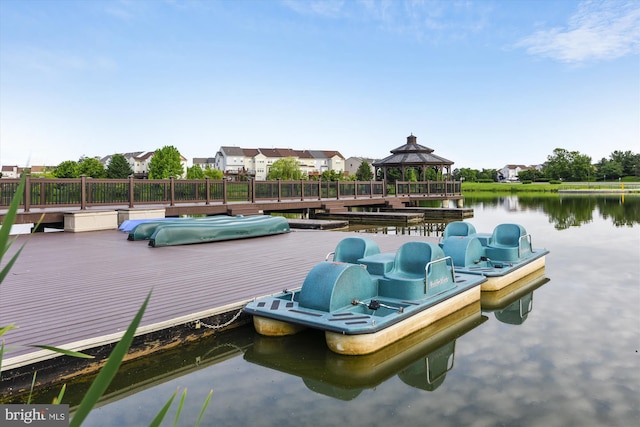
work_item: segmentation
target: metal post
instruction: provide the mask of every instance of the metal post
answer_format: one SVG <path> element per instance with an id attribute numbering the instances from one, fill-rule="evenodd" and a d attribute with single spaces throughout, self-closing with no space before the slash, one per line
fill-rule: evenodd
<path id="1" fill-rule="evenodd" d="M 304 182 L 301 178 L 300 183 L 301 199 L 299 200 L 304 201 Z"/>
<path id="2" fill-rule="evenodd" d="M 249 177 L 250 191 L 250 199 L 251 203 L 255 203 L 256 185 L 255 180 L 250 178 Z"/>
<path id="3" fill-rule="evenodd" d="M 170 181 L 170 206 L 174 206 L 175 204 L 175 185 L 174 187 L 175 178 L 172 176 L 171 175 L 169 179 Z"/>
<path id="4" fill-rule="evenodd" d="M 24 202 L 24 208 L 25 212 L 29 212 L 31 204 L 31 191 L 30 174 L 27 173 L 25 177 L 25 181 L 24 196 L 23 200 Z M 41 190 L 41 199 L 43 198 L 44 194 Z M 42 204 L 42 200 L 41 200 L 41 204 Z"/>
<path id="5" fill-rule="evenodd" d="M 81 193 L 81 210 L 86 210 L 87 204 L 86 183 L 86 177 L 83 173 L 80 177 Z"/>
<path id="6" fill-rule="evenodd" d="M 206 176 L 208 177 L 205 177 L 205 183 L 206 193 L 205 204 L 208 205 L 210 204 L 210 177 Z"/>
<path id="7" fill-rule="evenodd" d="M 135 193 L 134 188 L 135 190 L 134 180 L 134 176 L 130 174 L 129 179 L 129 192 L 128 196 L 129 200 L 129 208 L 133 208 L 134 207 L 135 197 Z"/>
<path id="8" fill-rule="evenodd" d="M 278 194 L 277 201 L 280 202 L 281 202 L 281 180 L 279 177 L 277 181 L 278 189 Z"/>
<path id="9" fill-rule="evenodd" d="M 223 204 L 227 205 L 227 180 L 223 175 Z"/>

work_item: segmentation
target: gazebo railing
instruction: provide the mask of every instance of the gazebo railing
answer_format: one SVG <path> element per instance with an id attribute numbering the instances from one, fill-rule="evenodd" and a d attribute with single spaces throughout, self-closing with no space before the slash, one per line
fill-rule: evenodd
<path id="1" fill-rule="evenodd" d="M 433 195 L 433 196 L 454 195 L 461 193 L 461 181 L 424 181 L 420 182 L 404 181 L 396 181 L 395 186 L 396 196 L 410 195 L 415 196 L 421 195 L 427 197 Z"/>

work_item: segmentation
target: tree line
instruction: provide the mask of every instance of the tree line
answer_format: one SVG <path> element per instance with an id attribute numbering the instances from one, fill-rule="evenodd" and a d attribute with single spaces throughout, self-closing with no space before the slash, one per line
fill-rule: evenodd
<path id="1" fill-rule="evenodd" d="M 640 178 L 640 155 L 629 151 L 613 151 L 608 158 L 604 158 L 593 164 L 592 158 L 577 151 L 570 151 L 563 148 L 556 148 L 540 169 L 533 168 L 519 172 L 518 177 L 520 181 L 603 181 L 627 178 L 636 180 Z M 492 169 L 485 169 L 481 171 L 466 168 L 453 170 L 453 179 L 472 182 L 493 181 L 500 181 L 500 171 Z"/>
<path id="2" fill-rule="evenodd" d="M 628 177 L 635 179 L 640 178 L 640 155 L 629 151 L 613 151 L 609 157 L 593 163 L 592 158 L 577 151 L 570 151 L 563 148 L 556 148 L 540 169 L 533 168 L 519 172 L 519 181 L 597 181 L 616 180 Z M 58 178 L 76 178 L 82 175 L 95 178 L 127 178 L 135 173 L 123 154 L 114 154 L 106 167 L 97 158 L 83 157 L 76 161 L 65 161 L 44 175 Z M 342 172 L 327 170 L 318 175 L 309 176 L 300 169 L 300 164 L 293 156 L 277 160 L 270 166 L 267 179 L 297 180 L 304 179 L 320 179 L 324 181 L 342 181 L 349 180 L 368 181 L 375 178 L 370 165 L 366 160 L 362 162 L 354 175 L 346 175 Z M 185 176 L 185 172 L 179 151 L 174 146 L 166 146 L 155 151 L 149 163 L 148 179 L 162 179 Z M 478 169 L 463 168 L 452 171 L 452 179 L 470 182 L 494 182 L 500 180 L 500 172 L 496 169 Z M 186 169 L 187 179 L 203 179 L 207 177 L 216 180 L 223 179 L 223 171 L 207 167 L 203 169 L 196 164 Z M 408 181 L 417 181 L 420 174 L 417 169 L 406 169 L 404 179 Z M 390 182 L 400 179 L 401 171 L 392 169 L 387 171 L 387 177 Z M 438 174 L 435 169 L 428 169 L 425 174 L 427 180 L 438 180 Z"/>

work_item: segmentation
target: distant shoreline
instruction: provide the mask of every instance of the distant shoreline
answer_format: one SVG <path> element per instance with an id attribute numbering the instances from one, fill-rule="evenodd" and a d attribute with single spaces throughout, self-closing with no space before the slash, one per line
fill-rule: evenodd
<path id="1" fill-rule="evenodd" d="M 635 193 L 640 192 L 639 190 L 621 189 L 558 189 L 558 193 L 588 194 L 592 193 L 605 194 L 622 194 Z"/>

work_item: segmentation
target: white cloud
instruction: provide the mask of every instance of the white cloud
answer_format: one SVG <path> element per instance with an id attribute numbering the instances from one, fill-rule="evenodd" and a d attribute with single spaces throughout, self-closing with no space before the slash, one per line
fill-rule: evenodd
<path id="1" fill-rule="evenodd" d="M 517 43 L 516 47 L 523 47 L 531 54 L 550 58 L 567 63 L 579 63 L 588 61 L 609 60 L 632 54 L 637 54 L 640 49 L 640 4 L 636 2 L 598 1 L 588 1 L 580 4 L 577 11 L 569 20 L 565 27 L 557 27 L 538 31 Z"/>
<path id="2" fill-rule="evenodd" d="M 288 0 L 282 0 L 282 4 L 297 13 L 303 15 L 363 22 L 374 22 L 384 31 L 399 34 L 410 34 L 419 39 L 430 40 L 436 42 L 441 39 L 459 39 L 483 30 L 487 25 L 487 18 L 493 7 L 487 4 L 478 4 L 465 1 L 447 1 L 436 0 L 427 2 L 418 0 L 383 0 L 379 1 L 373 0 L 343 1 L 345 0 L 316 0 L 310 1 Z"/>
<path id="3" fill-rule="evenodd" d="M 325 17 L 340 17 L 344 12 L 343 8 L 344 4 L 344 0 L 311 0 L 307 1 L 289 0 L 283 0 L 283 4 L 297 13 L 307 15 L 319 15 Z"/>

